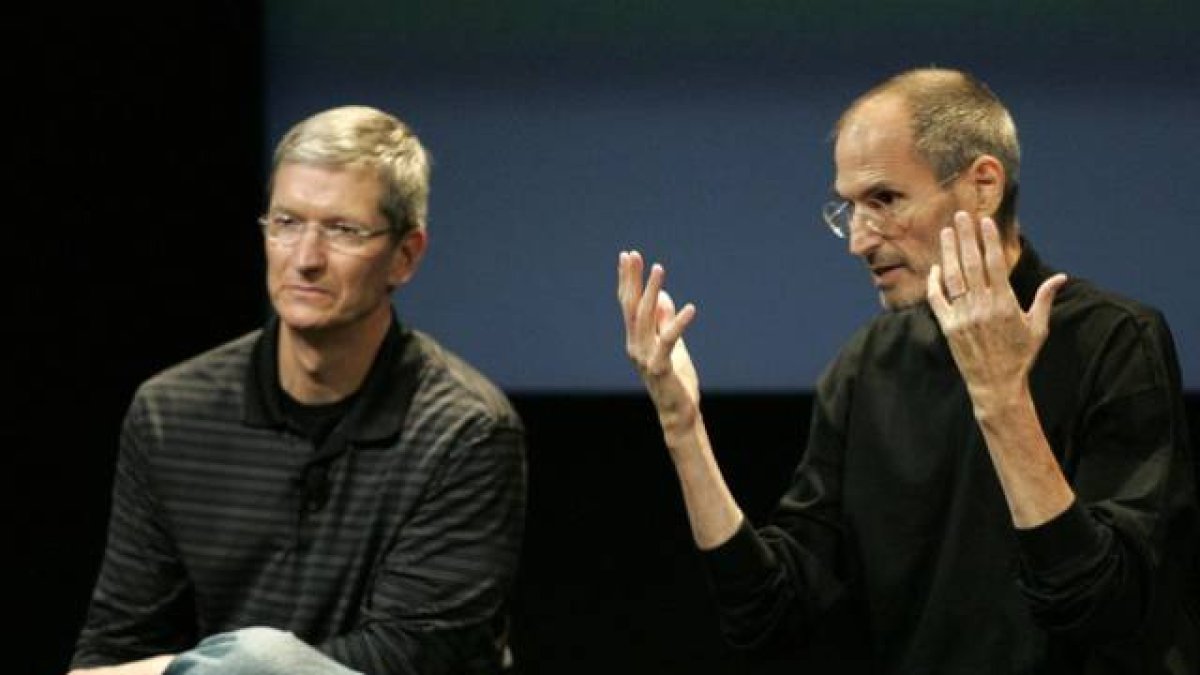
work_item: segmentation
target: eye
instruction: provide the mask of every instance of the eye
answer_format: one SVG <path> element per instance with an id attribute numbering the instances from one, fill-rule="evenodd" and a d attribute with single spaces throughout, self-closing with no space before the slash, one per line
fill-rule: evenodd
<path id="1" fill-rule="evenodd" d="M 331 240 L 344 244 L 359 244 L 364 242 L 369 238 L 370 234 L 369 230 L 362 225 L 349 221 L 334 221 L 323 226 L 324 235 Z"/>
<path id="2" fill-rule="evenodd" d="M 894 192 L 890 190 L 877 190 L 869 195 L 866 201 L 866 205 L 869 209 L 877 211 L 885 211 L 891 208 L 896 200 L 898 195 Z"/>
<path id="3" fill-rule="evenodd" d="M 302 229 L 302 222 L 299 220 L 287 214 L 277 213 L 270 216 L 269 221 L 270 227 L 273 231 L 280 232 L 290 232 Z"/>

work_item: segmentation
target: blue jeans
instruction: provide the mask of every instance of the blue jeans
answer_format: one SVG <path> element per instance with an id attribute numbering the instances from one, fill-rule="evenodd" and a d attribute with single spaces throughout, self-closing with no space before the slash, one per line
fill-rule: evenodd
<path id="1" fill-rule="evenodd" d="M 208 637 L 193 649 L 178 655 L 164 671 L 164 675 L 363 675 L 336 662 L 288 632 L 266 627 L 251 627 Z"/>

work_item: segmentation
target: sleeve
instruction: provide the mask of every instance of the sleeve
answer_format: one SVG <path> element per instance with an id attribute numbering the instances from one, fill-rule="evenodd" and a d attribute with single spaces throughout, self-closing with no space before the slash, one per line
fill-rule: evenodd
<path id="1" fill-rule="evenodd" d="M 495 672 L 502 647 L 497 622 L 503 622 L 507 596 L 514 578 L 523 531 L 525 504 L 524 434 L 519 428 L 500 426 L 468 439 L 451 449 L 424 498 L 385 557 L 362 609 L 362 620 L 354 630 L 318 645 L 322 651 L 352 668 L 369 673 L 404 673 Z"/>
<path id="2" fill-rule="evenodd" d="M 1065 468 L 1077 500 L 1063 515 L 1037 528 L 1017 532 L 1022 554 L 1019 583 L 1037 621 L 1048 630 L 1085 643 L 1111 642 L 1139 634 L 1168 635 L 1177 631 L 1186 592 L 1179 585 L 1186 577 L 1198 539 L 1195 494 L 1195 464 L 1189 446 L 1178 368 L 1169 331 L 1161 316 L 1153 314 L 1142 319 L 1123 321 L 1110 333 L 1093 372 L 1095 384 L 1066 454 Z"/>
<path id="3" fill-rule="evenodd" d="M 805 635 L 844 597 L 847 574 L 841 508 L 841 479 L 844 442 L 840 426 L 849 379 L 837 376 L 836 363 L 819 383 L 813 411 L 807 448 L 790 487 L 777 506 L 769 525 L 755 530 L 745 522 L 728 542 L 704 554 L 705 567 L 715 594 L 722 632 L 732 645 L 747 649 L 776 648 L 781 636 Z"/>
<path id="4" fill-rule="evenodd" d="M 191 588 L 167 530 L 160 518 L 162 511 L 152 491 L 147 449 L 145 410 L 140 395 L 133 403 L 123 423 L 118 460 L 114 480 L 106 548 L 86 618 L 72 661 L 72 667 L 90 667 L 115 664 L 188 649 L 195 641 L 194 612 Z"/>

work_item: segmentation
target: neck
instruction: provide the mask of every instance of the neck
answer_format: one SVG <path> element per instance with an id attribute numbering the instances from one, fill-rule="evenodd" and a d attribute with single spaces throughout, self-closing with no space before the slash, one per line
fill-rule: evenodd
<path id="1" fill-rule="evenodd" d="M 385 306 L 354 325 L 328 331 L 299 331 L 280 324 L 278 359 L 280 385 L 296 401 L 306 404 L 319 404 L 332 403 L 343 399 L 357 391 L 364 381 L 392 322 L 390 306 Z"/>

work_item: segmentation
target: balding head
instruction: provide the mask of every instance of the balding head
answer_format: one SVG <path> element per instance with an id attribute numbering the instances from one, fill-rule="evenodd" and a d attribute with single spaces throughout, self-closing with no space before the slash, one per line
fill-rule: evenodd
<path id="1" fill-rule="evenodd" d="M 852 125 L 860 113 L 870 112 L 882 102 L 893 106 L 896 98 L 904 102 L 915 152 L 932 169 L 938 180 L 945 180 L 968 167 L 979 156 L 990 155 L 999 161 L 1005 172 L 1004 193 L 994 217 L 1004 236 L 1010 234 L 1016 220 L 1016 207 L 1020 162 L 1020 152 L 1016 129 L 1009 113 L 1000 101 L 982 82 L 961 71 L 936 68 L 923 68 L 903 72 L 870 89 L 851 104 L 839 119 L 834 129 L 835 140 Z"/>

